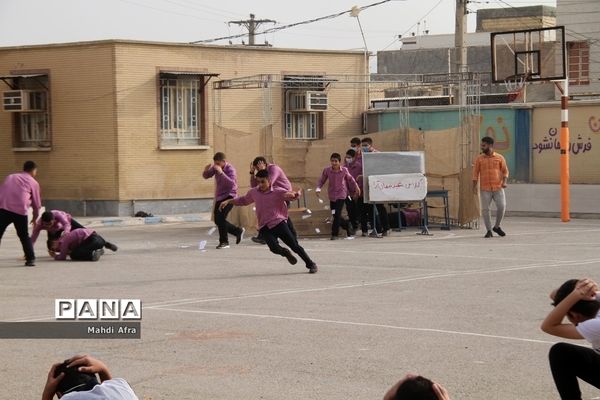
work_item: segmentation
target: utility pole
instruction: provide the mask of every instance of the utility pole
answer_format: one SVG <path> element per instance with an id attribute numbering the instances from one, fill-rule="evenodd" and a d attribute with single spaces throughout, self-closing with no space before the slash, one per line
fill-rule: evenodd
<path id="1" fill-rule="evenodd" d="M 255 38 L 256 32 L 259 26 L 264 23 L 276 23 L 275 20 L 268 19 L 264 19 L 256 20 L 254 14 L 250 14 L 250 19 L 247 20 L 229 21 L 228 24 L 235 24 L 240 26 L 244 26 L 248 31 L 249 41 L 249 45 L 255 45 Z"/>
<path id="2" fill-rule="evenodd" d="M 460 73 L 467 72 L 467 48 L 465 44 L 465 38 L 467 27 L 467 0 L 456 0 L 455 40 L 455 65 L 454 72 Z M 457 101 L 458 105 L 466 105 L 466 82 L 461 78 L 459 82 Z"/>

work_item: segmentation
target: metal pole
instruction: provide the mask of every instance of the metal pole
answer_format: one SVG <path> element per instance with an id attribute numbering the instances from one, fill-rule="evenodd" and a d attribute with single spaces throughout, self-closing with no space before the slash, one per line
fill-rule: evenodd
<path id="1" fill-rule="evenodd" d="M 560 144 L 560 165 L 561 199 L 561 218 L 562 222 L 570 222 L 570 184 L 569 157 L 570 135 L 568 124 L 568 105 L 569 95 L 568 86 L 569 84 L 568 79 L 565 79 L 561 93 L 561 121 Z"/>
<path id="2" fill-rule="evenodd" d="M 456 61 L 455 72 L 461 73 L 466 72 L 467 66 L 467 49 L 465 43 L 465 37 L 467 25 L 466 18 L 466 0 L 456 0 L 455 31 L 455 41 Z M 458 85 L 458 91 L 456 100 L 458 105 L 466 105 L 466 82 L 461 78 Z"/>

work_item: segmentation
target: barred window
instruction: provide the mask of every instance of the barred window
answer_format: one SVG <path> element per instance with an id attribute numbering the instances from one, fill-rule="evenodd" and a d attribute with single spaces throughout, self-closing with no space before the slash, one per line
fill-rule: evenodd
<path id="1" fill-rule="evenodd" d="M 204 139 L 203 124 L 204 120 L 203 109 L 204 94 L 203 85 L 203 77 L 195 75 L 183 75 L 175 78 L 161 76 L 160 81 L 160 132 L 161 146 L 185 146 L 205 144 Z"/>

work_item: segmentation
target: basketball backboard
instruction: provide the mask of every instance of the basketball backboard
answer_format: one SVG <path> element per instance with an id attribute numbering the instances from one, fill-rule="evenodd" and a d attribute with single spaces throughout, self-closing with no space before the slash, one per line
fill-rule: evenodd
<path id="1" fill-rule="evenodd" d="M 530 82 L 560 80 L 566 78 L 566 59 L 565 32 L 563 26 L 545 28 L 491 33 L 491 48 L 492 82 L 497 83 L 505 83 L 510 80 L 523 79 Z"/>

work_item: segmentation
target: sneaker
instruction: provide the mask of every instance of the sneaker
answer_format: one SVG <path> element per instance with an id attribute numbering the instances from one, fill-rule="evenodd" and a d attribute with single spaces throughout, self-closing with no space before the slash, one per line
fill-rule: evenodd
<path id="1" fill-rule="evenodd" d="M 92 256 L 91 261 L 98 261 L 103 254 L 104 254 L 104 250 L 102 249 L 97 249 L 92 252 Z"/>
<path id="2" fill-rule="evenodd" d="M 215 248 L 218 249 L 225 249 L 230 248 L 229 244 L 227 243 L 221 243 Z"/>
<path id="3" fill-rule="evenodd" d="M 338 237 L 336 236 L 331 236 L 330 240 L 338 240 Z"/>
<path id="4" fill-rule="evenodd" d="M 347 231 L 347 235 L 350 236 L 354 236 L 356 232 L 352 224 L 353 223 L 348 223 Z"/>
<path id="5" fill-rule="evenodd" d="M 25 266 L 27 266 L 32 267 L 36 265 L 35 263 L 35 259 L 31 260 L 27 260 L 24 265 Z"/>
<path id="6" fill-rule="evenodd" d="M 298 262 L 297 261 L 296 257 L 292 254 L 290 250 L 284 248 L 284 252 L 283 256 L 287 258 L 287 259 L 290 264 L 294 265 Z"/>
<path id="7" fill-rule="evenodd" d="M 257 236 L 251 238 L 252 242 L 263 245 L 267 244 L 266 243 L 266 241 L 261 238 Z"/>
<path id="8" fill-rule="evenodd" d="M 500 236 L 502 237 L 506 236 L 506 233 L 499 227 L 495 227 L 494 229 L 493 227 L 493 232 L 494 232 Z"/>
<path id="9" fill-rule="evenodd" d="M 366 231 L 362 231 L 361 237 L 362 235 L 362 237 L 366 237 L 368 236 L 368 232 Z"/>
<path id="10" fill-rule="evenodd" d="M 484 238 L 492 238 L 493 236 L 492 231 L 487 231 L 486 236 L 485 234 Z"/>
<path id="11" fill-rule="evenodd" d="M 385 230 L 384 232 L 383 230 L 382 236 L 385 237 L 389 236 L 389 230 Z"/>
<path id="12" fill-rule="evenodd" d="M 317 272 L 318 270 L 318 268 L 316 264 L 311 264 L 313 265 L 307 266 L 306 267 L 309 271 L 309 273 L 313 274 Z"/>
<path id="13" fill-rule="evenodd" d="M 236 244 L 238 244 L 243 240 L 245 232 L 245 228 L 242 228 L 240 232 L 236 235 Z"/>
<path id="14" fill-rule="evenodd" d="M 115 252 L 119 249 L 118 248 L 115 244 L 107 242 L 106 243 L 104 247 L 111 250 L 111 251 Z"/>
<path id="15" fill-rule="evenodd" d="M 383 235 L 376 232 L 377 231 L 372 231 L 369 235 L 369 237 L 376 238 L 382 238 L 383 236 Z"/>

